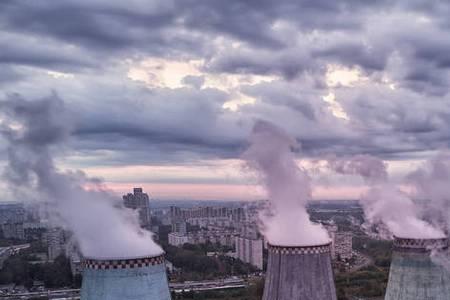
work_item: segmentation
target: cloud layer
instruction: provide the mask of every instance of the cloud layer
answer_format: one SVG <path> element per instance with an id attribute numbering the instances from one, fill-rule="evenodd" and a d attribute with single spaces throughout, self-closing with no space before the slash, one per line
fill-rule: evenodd
<path id="1" fill-rule="evenodd" d="M 305 155 L 314 159 L 333 152 L 337 155 L 370 154 L 386 160 L 425 159 L 432 151 L 449 148 L 450 107 L 449 103 L 450 37 L 448 15 L 450 4 L 440 1 L 373 1 L 366 3 L 352 0 L 338 1 L 215 1 L 129 1 L 125 4 L 118 1 L 65 1 L 61 3 L 12 1 L 0 2 L 0 75 L 1 99 L 18 94 L 32 101 L 55 93 L 66 102 L 75 122 L 74 135 L 65 162 L 87 167 L 97 165 L 128 165 L 200 164 L 200 160 L 236 158 L 245 147 L 245 139 L 257 118 L 273 122 L 301 141 Z M 5 157 L 5 141 L 0 141 L 0 158 Z"/>

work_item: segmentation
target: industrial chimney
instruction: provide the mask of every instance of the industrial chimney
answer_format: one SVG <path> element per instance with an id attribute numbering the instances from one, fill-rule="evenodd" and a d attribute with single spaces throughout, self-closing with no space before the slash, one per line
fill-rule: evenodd
<path id="1" fill-rule="evenodd" d="M 81 300 L 171 300 L 168 284 L 165 265 L 164 254 L 161 255 L 135 258 L 117 259 L 103 259 L 87 258 L 84 262 L 84 267 L 81 294 Z"/>
<path id="2" fill-rule="evenodd" d="M 268 263 L 263 296 L 263 300 L 337 300 L 333 273 L 331 263 L 331 243 L 312 246 L 278 246 L 269 244 L 268 248 L 269 254 Z"/>
<path id="3" fill-rule="evenodd" d="M 416 239 L 395 237 L 393 248 L 392 260 L 390 268 L 389 278 L 385 298 L 385 300 L 422 300 L 426 299 L 433 300 L 447 300 L 450 296 L 450 274 L 444 267 L 433 262 L 431 258 L 431 251 L 448 251 L 448 238 L 430 239 Z"/>

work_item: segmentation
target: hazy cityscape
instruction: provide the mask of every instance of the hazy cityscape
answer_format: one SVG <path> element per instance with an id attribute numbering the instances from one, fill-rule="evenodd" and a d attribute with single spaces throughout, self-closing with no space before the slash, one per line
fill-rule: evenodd
<path id="1" fill-rule="evenodd" d="M 155 234 L 154 239 L 163 246 L 166 253 L 165 263 L 169 280 L 169 286 L 173 299 L 190 299 L 193 293 L 211 294 L 213 298 L 235 294 L 239 297 L 256 298 L 261 291 L 268 258 L 268 245 L 258 228 L 258 213 L 261 208 L 261 201 L 211 201 L 200 207 L 197 201 L 162 201 L 154 200 L 141 188 L 137 187 L 123 196 L 123 206 L 137 213 L 141 227 L 150 230 Z M 71 232 L 54 226 L 47 220 L 39 217 L 39 212 L 20 203 L 5 203 L 0 205 L 0 219 L 2 226 L 2 235 L 0 289 L 7 299 L 18 299 L 38 297 L 78 299 L 80 294 L 83 255 L 71 238 Z M 313 220 L 324 225 L 331 238 L 331 254 L 334 273 L 342 280 L 367 269 L 371 266 L 373 275 L 362 286 L 360 279 L 349 286 L 341 286 L 343 293 L 351 288 L 359 290 L 359 296 L 380 296 L 386 287 L 390 250 L 390 242 L 380 241 L 367 236 L 362 229 L 363 211 L 357 201 L 330 200 L 311 202 L 308 209 Z M 44 270 L 48 268 L 58 269 L 56 274 L 30 272 L 33 268 Z M 369 245 L 376 245 L 377 251 L 366 249 Z"/>

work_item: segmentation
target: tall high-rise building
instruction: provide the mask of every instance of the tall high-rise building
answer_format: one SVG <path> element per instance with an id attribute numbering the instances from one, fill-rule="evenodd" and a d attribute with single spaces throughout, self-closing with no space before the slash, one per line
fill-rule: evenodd
<path id="1" fill-rule="evenodd" d="M 47 231 L 46 238 L 47 238 L 48 254 L 48 259 L 52 261 L 57 257 L 62 254 L 65 254 L 65 238 L 64 231 L 60 228 L 52 228 Z"/>
<path id="2" fill-rule="evenodd" d="M 151 225 L 150 203 L 148 194 L 143 192 L 142 188 L 133 188 L 133 194 L 129 193 L 123 196 L 124 206 L 131 209 L 137 210 L 139 214 L 139 219 L 141 227 L 145 228 L 150 229 Z"/>
<path id="3" fill-rule="evenodd" d="M 178 221 L 180 222 L 173 222 L 172 225 L 172 232 L 181 234 L 182 235 L 186 235 L 187 233 L 187 226 L 186 222 Z"/>
<path id="4" fill-rule="evenodd" d="M 260 239 L 255 238 L 255 239 L 251 238 L 241 237 L 236 237 L 235 245 L 236 249 L 236 257 L 241 260 L 247 263 L 251 264 L 261 270 L 263 269 L 263 241 Z"/>

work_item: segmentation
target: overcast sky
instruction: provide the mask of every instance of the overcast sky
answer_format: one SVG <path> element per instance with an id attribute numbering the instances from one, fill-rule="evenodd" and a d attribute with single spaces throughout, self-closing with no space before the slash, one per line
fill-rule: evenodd
<path id="1" fill-rule="evenodd" d="M 64 169 L 82 169 L 89 175 L 103 178 L 109 187 L 121 193 L 139 184 L 154 198 L 187 199 L 246 199 L 261 196 L 253 178 L 242 167 L 239 157 L 246 146 L 246 139 L 256 119 L 265 119 L 285 129 L 302 144 L 302 164 L 330 155 L 345 156 L 362 153 L 375 155 L 387 161 L 392 177 L 405 173 L 438 150 L 448 148 L 450 139 L 450 2 L 427 0 L 370 1 L 292 0 L 248 0 L 244 1 L 202 0 L 162 1 L 140 0 L 119 1 L 103 0 L 29 1 L 1 0 L 0 8 L 0 99 L 19 97 L 32 101 L 48 97 L 58 97 L 64 101 L 76 124 L 71 139 L 57 157 L 59 166 Z M 315 176 L 315 198 L 356 198 L 361 190 L 361 182 Z M 6 157 L 4 140 L 0 140 L 0 164 L 4 164 Z"/>

